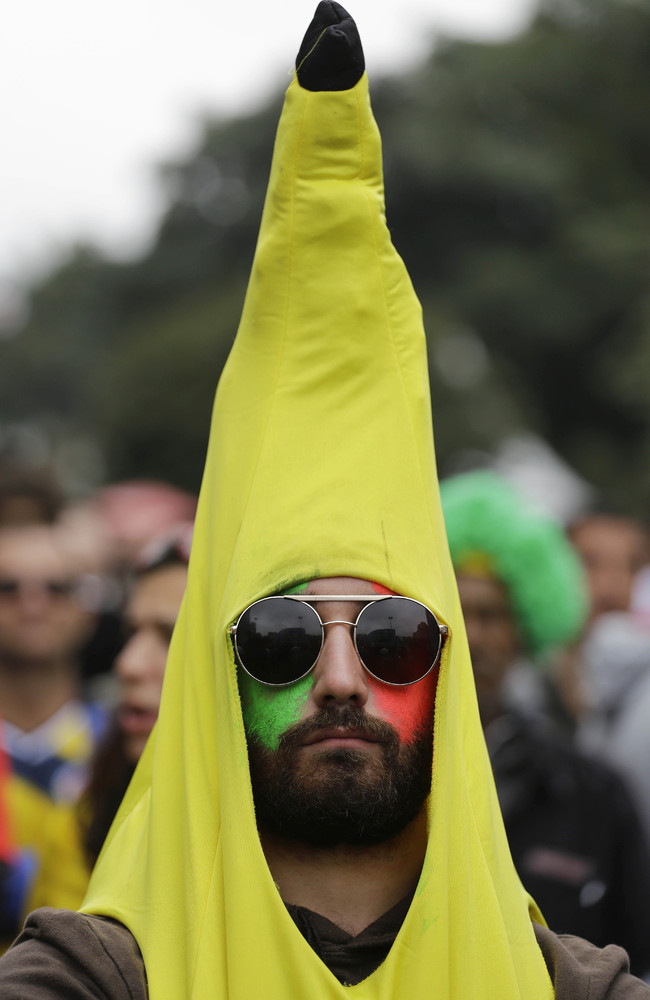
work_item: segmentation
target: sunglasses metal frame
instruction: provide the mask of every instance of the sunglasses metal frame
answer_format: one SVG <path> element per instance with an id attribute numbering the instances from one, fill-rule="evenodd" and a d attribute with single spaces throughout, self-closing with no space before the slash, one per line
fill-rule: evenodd
<path id="1" fill-rule="evenodd" d="M 439 661 L 449 634 L 448 626 L 439 622 L 437 617 L 428 607 L 418 600 L 397 594 L 370 595 L 366 594 L 325 595 L 319 594 L 306 594 L 300 595 L 280 594 L 258 599 L 241 612 L 236 623 L 229 627 L 228 632 L 232 639 L 237 659 L 243 670 L 255 680 L 269 687 L 286 687 L 304 678 L 314 669 L 322 651 L 325 640 L 325 626 L 333 624 L 345 624 L 351 626 L 354 646 L 358 657 L 365 670 L 377 680 L 392 687 L 407 687 L 425 678 Z M 286 599 L 310 605 L 319 602 L 348 602 L 363 603 L 363 607 L 354 622 L 338 619 L 323 621 L 316 609 L 312 608 L 321 625 L 321 641 L 318 653 L 310 667 L 299 676 L 287 682 L 271 682 L 262 680 L 248 670 L 240 655 L 237 643 L 237 629 L 242 618 L 252 607 L 265 601 L 279 599 Z M 388 681 L 376 675 L 365 663 L 357 645 L 356 630 L 360 619 L 369 604 L 396 598 L 402 600 L 409 601 L 422 607 L 431 615 L 438 626 L 439 632 L 438 650 L 427 671 L 420 677 L 413 681 L 399 682 Z"/>

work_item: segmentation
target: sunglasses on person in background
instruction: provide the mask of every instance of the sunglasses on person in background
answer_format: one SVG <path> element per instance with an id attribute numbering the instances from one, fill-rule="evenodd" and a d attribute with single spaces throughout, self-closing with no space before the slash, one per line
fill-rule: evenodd
<path id="1" fill-rule="evenodd" d="M 6 578 L 0 577 L 0 599 L 7 599 L 14 600 L 31 593 L 44 594 L 51 598 L 59 598 L 72 596 L 78 589 L 79 580 L 69 578 L 55 579 L 32 579 Z"/>
<path id="2" fill-rule="evenodd" d="M 375 678 L 390 685 L 410 685 L 424 678 L 439 659 L 448 630 L 425 605 L 411 598 L 385 595 L 310 595 L 276 596 L 260 599 L 245 609 L 230 630 L 239 663 L 250 676 L 266 685 L 288 685 L 307 675 L 316 664 L 325 641 L 325 626 L 344 623 L 351 627 L 356 651 L 365 669 Z M 323 621 L 312 604 L 325 601 L 364 603 L 355 621 L 339 619 Z"/>

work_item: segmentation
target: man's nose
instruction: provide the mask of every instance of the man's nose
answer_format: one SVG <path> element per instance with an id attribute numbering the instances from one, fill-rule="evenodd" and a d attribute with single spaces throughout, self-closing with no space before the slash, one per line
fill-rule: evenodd
<path id="1" fill-rule="evenodd" d="M 320 655 L 314 670 L 314 684 L 312 690 L 312 696 L 319 707 L 336 704 L 341 705 L 352 703 L 358 707 L 364 707 L 369 697 L 368 676 L 358 656 L 354 643 L 352 626 L 346 622 L 336 621 L 324 625 L 325 639 Z"/>
<path id="2" fill-rule="evenodd" d="M 135 632 L 128 640 L 122 649 L 115 662 L 115 672 L 120 680 L 126 681 L 135 679 L 146 673 L 150 659 L 149 654 L 147 636 L 141 632 Z"/>

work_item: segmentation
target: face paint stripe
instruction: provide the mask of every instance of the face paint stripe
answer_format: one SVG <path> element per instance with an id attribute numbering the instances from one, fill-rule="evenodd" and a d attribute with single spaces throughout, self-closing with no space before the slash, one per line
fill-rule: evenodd
<path id="1" fill-rule="evenodd" d="M 369 682 L 374 698 L 374 707 L 378 714 L 389 721 L 397 729 L 401 742 L 410 743 L 424 726 L 430 724 L 433 714 L 438 675 L 437 667 L 422 680 L 407 687 L 391 687 L 371 677 Z"/>
<path id="2" fill-rule="evenodd" d="M 239 673 L 239 685 L 247 732 L 268 750 L 277 750 L 282 735 L 287 729 L 301 719 L 314 682 L 313 672 L 290 686 L 279 688 L 268 688 L 254 680 L 240 668 Z M 402 743 L 411 743 L 423 728 L 431 724 L 437 685 L 438 667 L 416 684 L 404 688 L 387 685 L 367 674 L 367 682 L 371 692 L 369 712 L 384 718 L 395 728 Z M 309 584 L 309 580 L 281 592 L 296 594 L 305 594 Z M 395 592 L 376 582 L 371 582 L 374 593 L 391 595 Z"/>
<path id="3" fill-rule="evenodd" d="M 259 740 L 266 749 L 275 750 L 284 731 L 299 719 L 313 683 L 313 678 L 311 674 L 287 687 L 279 688 L 268 688 L 253 679 L 239 668 L 239 685 L 247 732 Z"/>

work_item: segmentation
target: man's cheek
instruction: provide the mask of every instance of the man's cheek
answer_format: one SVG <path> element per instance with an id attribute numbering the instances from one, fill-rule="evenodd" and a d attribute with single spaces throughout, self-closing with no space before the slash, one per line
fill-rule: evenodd
<path id="1" fill-rule="evenodd" d="M 391 723 L 398 732 L 401 742 L 410 743 L 421 730 L 432 726 L 434 710 L 438 672 L 436 668 L 428 675 L 416 684 L 401 686 L 390 686 L 370 677 L 369 681 L 373 698 L 373 713 Z"/>
<path id="2" fill-rule="evenodd" d="M 239 684 L 244 722 L 248 735 L 253 736 L 268 750 L 276 750 L 282 735 L 291 725 L 300 720 L 313 683 L 312 674 L 292 684 L 285 687 L 270 687 L 257 682 L 242 670 L 239 670 Z"/>

